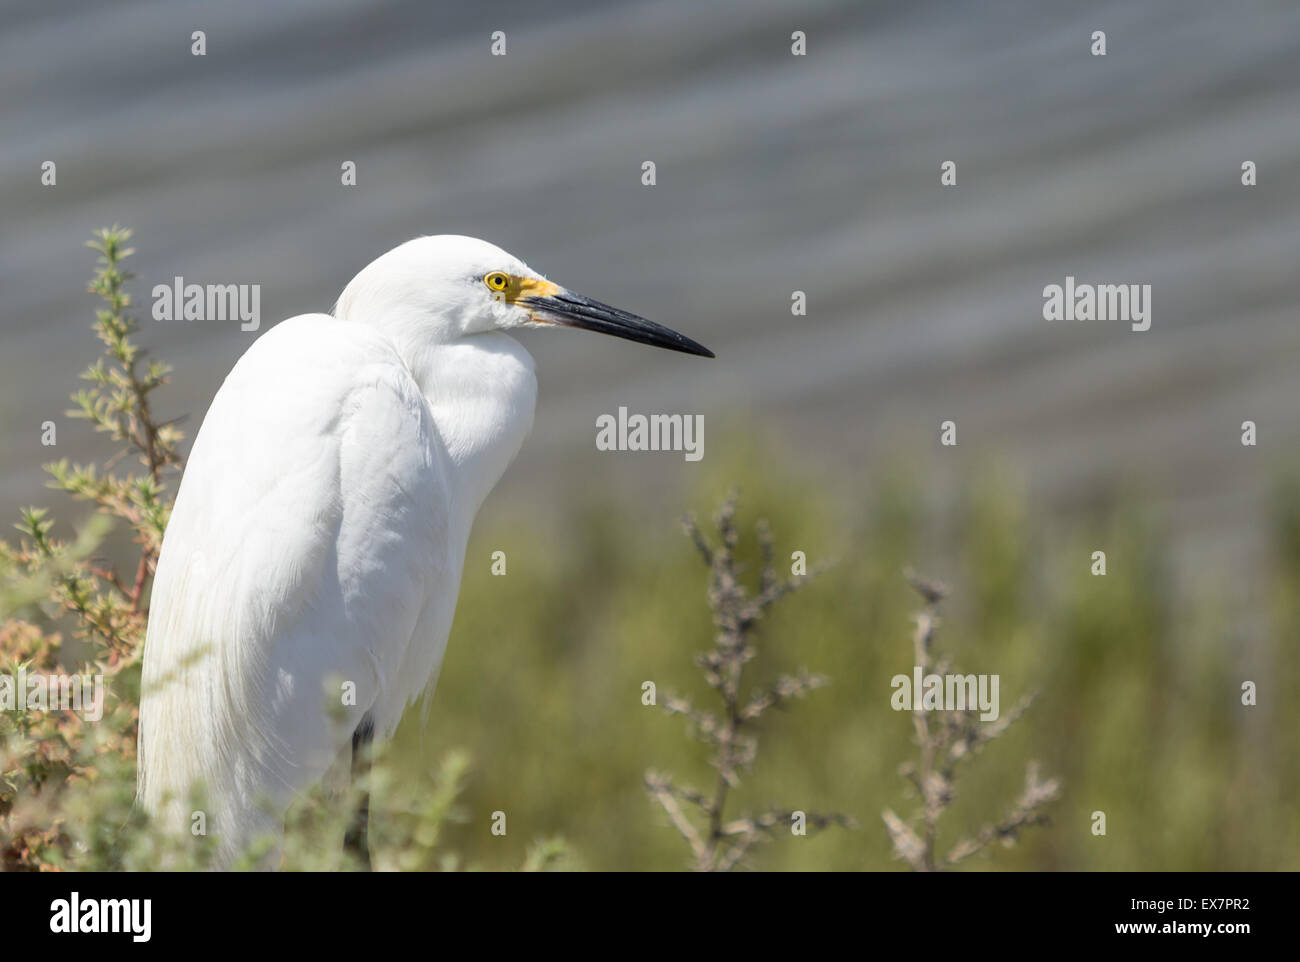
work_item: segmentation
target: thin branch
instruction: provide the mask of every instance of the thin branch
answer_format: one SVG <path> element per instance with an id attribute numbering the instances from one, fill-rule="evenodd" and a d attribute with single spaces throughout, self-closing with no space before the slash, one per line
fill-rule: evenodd
<path id="1" fill-rule="evenodd" d="M 775 602 L 806 581 L 808 575 L 782 579 L 777 574 L 772 533 L 764 521 L 755 526 L 761 565 L 754 592 L 742 580 L 743 565 L 735 558 L 741 536 L 735 522 L 736 498 L 734 491 L 715 512 L 716 542 L 705 535 L 692 515 L 683 519 L 683 527 L 708 568 L 708 601 L 714 624 L 714 645 L 695 659 L 707 683 L 722 702 L 717 714 L 699 709 L 688 700 L 668 694 L 662 705 L 668 713 L 681 715 L 692 721 L 695 737 L 712 748 L 710 763 L 717 773 L 709 795 L 674 788 L 666 777 L 648 772 L 646 787 L 690 846 L 697 871 L 728 871 L 739 863 L 752 846 L 774 829 L 782 813 L 772 812 L 750 818 L 726 819 L 726 808 L 733 792 L 741 786 L 740 773 L 753 763 L 759 746 L 754 726 L 767 710 L 785 705 L 828 682 L 824 677 L 801 671 L 795 675 L 783 675 L 742 701 L 745 666 L 756 656 L 752 630 Z M 848 816 L 811 814 L 806 818 L 815 828 L 853 825 Z M 697 827 L 678 801 L 694 803 L 705 824 Z"/>
<path id="2" fill-rule="evenodd" d="M 998 841 L 1012 845 L 1025 828 L 1047 822 L 1041 809 L 1060 795 L 1058 780 L 1039 780 L 1037 765 L 1031 764 L 1026 773 L 1026 787 L 1009 814 L 999 822 L 985 825 L 975 837 L 963 839 L 941 858 L 936 851 L 939 822 L 955 796 L 954 781 L 957 765 L 974 757 L 987 744 L 1005 733 L 1025 712 L 1034 699 L 1032 694 L 1025 696 L 995 722 L 983 722 L 975 710 L 932 710 L 925 707 L 923 698 L 912 710 L 919 759 L 901 765 L 899 772 L 916 791 L 921 803 L 910 821 L 920 824 L 919 832 L 888 808 L 881 814 L 893 846 L 894 855 L 916 871 L 934 871 L 954 865 Z M 914 615 L 915 627 L 912 638 L 913 660 L 923 674 L 947 675 L 952 668 L 948 658 L 935 658 L 932 645 L 940 620 L 938 611 L 949 590 L 943 583 L 918 577 L 910 568 L 904 571 L 905 579 L 921 597 L 924 606 Z"/>

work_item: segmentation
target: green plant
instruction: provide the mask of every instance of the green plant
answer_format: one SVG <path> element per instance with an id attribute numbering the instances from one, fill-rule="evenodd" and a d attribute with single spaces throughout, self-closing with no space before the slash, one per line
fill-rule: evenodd
<path id="1" fill-rule="evenodd" d="M 134 758 L 137 707 L 130 693 L 136 688 L 147 615 L 147 591 L 171 505 L 165 482 L 181 468 L 177 445 L 181 436 L 173 422 L 160 422 L 151 411 L 150 395 L 167 381 L 168 367 L 148 359 L 132 338 L 139 324 L 131 315 L 124 260 L 132 254 L 129 231 L 115 227 L 98 231 L 89 243 L 100 255 L 89 289 L 103 300 L 94 325 L 106 353 L 82 374 L 90 385 L 74 394 L 71 416 L 83 418 L 124 446 L 105 469 L 60 461 L 46 465 L 52 487 L 94 505 L 96 513 L 78 536 L 66 540 L 55 535 L 55 522 L 44 508 L 23 510 L 16 545 L 0 542 L 0 640 L 5 670 L 50 678 L 86 677 L 104 679 L 111 693 L 98 720 L 66 711 L 7 712 L 0 716 L 0 857 L 6 869 L 65 868 L 79 852 L 111 852 L 100 829 L 57 814 L 69 792 L 115 780 L 128 787 Z M 137 556 L 125 578 L 94 554 L 115 523 L 122 522 L 133 530 Z M 130 790 L 124 788 L 112 817 L 124 824 L 130 819 Z M 116 464 L 133 454 L 143 469 L 115 474 Z M 97 840 L 77 838 L 77 829 L 87 829 Z"/>

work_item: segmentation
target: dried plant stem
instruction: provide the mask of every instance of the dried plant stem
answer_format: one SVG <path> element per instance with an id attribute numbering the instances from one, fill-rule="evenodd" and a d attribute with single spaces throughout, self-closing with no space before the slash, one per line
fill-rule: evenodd
<path id="1" fill-rule="evenodd" d="M 907 863 L 914 871 L 931 872 L 950 867 L 997 842 L 1008 846 L 1014 844 L 1023 828 L 1048 822 L 1042 809 L 1060 795 L 1060 781 L 1039 779 L 1037 763 L 1028 763 L 1024 788 L 1008 815 L 996 823 L 984 825 L 974 838 L 962 838 L 945 855 L 938 854 L 937 843 L 940 819 L 953 800 L 957 765 L 974 757 L 985 745 L 1005 732 L 1027 709 L 1033 698 L 1027 695 L 995 721 L 983 722 L 977 710 L 930 710 L 922 698 L 912 710 L 918 760 L 900 765 L 900 773 L 913 786 L 921 802 L 910 822 L 920 824 L 919 835 L 910 823 L 887 808 L 881 815 L 893 844 L 895 857 Z M 952 667 L 946 660 L 935 660 L 932 643 L 940 622 L 939 607 L 948 590 L 941 584 L 921 579 L 909 571 L 904 574 L 925 604 L 916 614 L 913 641 L 914 664 L 920 668 L 922 676 L 947 673 Z"/>
<path id="2" fill-rule="evenodd" d="M 828 683 L 825 678 L 805 672 L 778 677 L 772 684 L 742 699 L 744 667 L 756 654 L 752 632 L 772 604 L 807 580 L 810 574 L 779 578 L 775 565 L 771 531 L 762 521 L 755 527 L 762 560 L 757 591 L 752 593 L 740 580 L 741 567 L 734 556 L 740 535 L 735 523 L 736 496 L 733 492 L 714 517 L 720 540 L 716 544 L 706 537 L 693 518 L 687 518 L 683 525 L 709 569 L 708 599 L 714 622 L 714 646 L 696 658 L 707 682 L 722 702 L 717 715 L 676 696 L 666 695 L 663 706 L 668 713 L 684 715 L 691 721 L 696 738 L 712 748 L 710 762 L 718 774 L 709 794 L 675 784 L 670 777 L 651 771 L 646 773 L 646 788 L 692 851 L 692 867 L 698 871 L 729 871 L 742 861 L 753 845 L 782 827 L 791 825 L 796 812 L 772 809 L 756 815 L 729 819 L 725 813 L 733 791 L 740 786 L 740 773 L 754 762 L 758 744 L 756 726 L 763 714 Z M 838 814 L 801 813 L 807 830 L 819 830 L 832 825 L 853 826 L 852 818 Z M 692 809 L 702 817 L 702 828 L 690 817 Z"/>

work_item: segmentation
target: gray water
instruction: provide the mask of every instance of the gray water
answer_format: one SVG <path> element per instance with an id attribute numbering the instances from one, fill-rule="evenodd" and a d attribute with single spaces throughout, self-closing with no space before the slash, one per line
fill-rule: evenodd
<path id="1" fill-rule="evenodd" d="M 1024 474 L 1033 500 L 1067 516 L 1110 485 L 1135 484 L 1172 525 L 1184 560 L 1213 573 L 1262 554 L 1262 497 L 1277 465 L 1297 451 L 1300 347 L 1296 284 L 1300 229 L 1300 7 L 1294 2 L 741 2 L 434 4 L 430 2 L 220 2 L 0 4 L 0 333 L 0 516 L 53 497 L 42 489 L 40 421 L 59 420 L 58 457 L 88 458 L 106 450 L 81 423 L 61 417 L 76 376 L 92 358 L 89 230 L 115 221 L 135 228 L 144 343 L 181 375 L 158 401 L 165 411 L 192 411 L 191 434 L 225 373 L 253 339 L 233 322 L 149 321 L 149 287 L 179 275 L 194 283 L 260 283 L 263 328 L 292 314 L 328 309 L 346 281 L 371 258 L 417 233 L 466 233 L 491 239 L 560 283 L 676 327 L 718 352 L 712 363 L 568 331 L 524 335 L 537 358 L 542 392 L 535 432 L 490 505 L 545 503 L 559 488 L 632 489 L 670 503 L 698 468 L 671 454 L 616 457 L 594 451 L 595 415 L 616 410 L 702 412 L 710 426 L 704 462 L 738 440 L 725 432 L 743 416 L 785 442 L 773 450 L 849 491 L 875 464 L 909 456 L 939 491 L 960 492 L 973 464 L 988 458 Z M 1069 274 L 1084 282 L 1152 284 L 1152 330 L 1134 334 L 1123 321 L 1044 322 L 1042 289 Z M 958 449 L 940 451 L 937 425 L 948 417 L 959 423 Z M 1259 423 L 1259 447 L 1239 445 L 1244 419 Z M 808 316 L 790 316 L 792 290 L 808 292 Z M 808 56 L 790 56 L 790 33 L 807 31 Z M 939 186 L 942 161 L 957 162 L 957 187 Z M 207 56 L 190 56 L 190 33 L 206 30 Z M 340 186 L 340 163 L 358 164 L 358 186 Z M 489 55 L 491 31 L 506 31 L 507 56 Z M 1107 56 L 1090 56 L 1091 32 L 1107 31 Z M 57 187 L 40 185 L 42 161 L 57 161 Z M 1240 185 L 1244 160 L 1258 164 L 1258 187 Z M 657 163 L 657 186 L 640 185 L 642 161 Z"/>

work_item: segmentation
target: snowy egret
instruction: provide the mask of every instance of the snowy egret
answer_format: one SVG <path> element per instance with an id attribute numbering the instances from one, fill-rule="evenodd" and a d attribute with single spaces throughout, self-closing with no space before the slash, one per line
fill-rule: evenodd
<path id="1" fill-rule="evenodd" d="M 391 736 L 405 708 L 435 686 L 454 613 L 471 522 L 531 428 L 537 391 L 532 357 L 504 331 L 541 325 L 587 329 L 690 354 L 713 357 L 707 349 L 675 331 L 561 288 L 489 242 L 445 234 L 411 240 L 373 261 L 346 286 L 332 315 L 302 315 L 283 321 L 253 343 L 219 388 L 195 440 L 157 563 L 144 657 L 137 792 L 143 806 L 174 832 L 190 827 L 189 792 L 204 785 L 206 832 L 218 836 L 220 857 L 227 864 L 258 835 L 282 836 L 284 812 L 295 796 L 336 769 L 348 768 L 371 738 Z"/>

